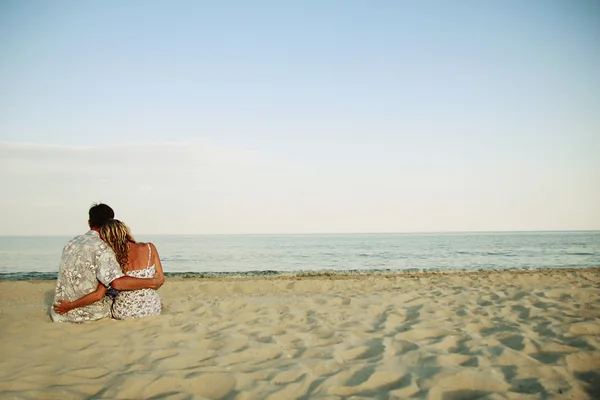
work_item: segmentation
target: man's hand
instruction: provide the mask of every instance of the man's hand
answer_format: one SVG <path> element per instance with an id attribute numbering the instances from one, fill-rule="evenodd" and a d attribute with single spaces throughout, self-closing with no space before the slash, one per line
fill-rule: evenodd
<path id="1" fill-rule="evenodd" d="M 160 274 L 154 274 L 156 275 L 152 278 L 153 280 L 153 284 L 152 289 L 157 290 L 163 285 L 164 281 L 164 275 Z"/>
<path id="2" fill-rule="evenodd" d="M 73 309 L 72 303 L 68 301 L 62 300 L 58 300 L 54 305 L 53 307 L 55 312 L 62 315 Z"/>

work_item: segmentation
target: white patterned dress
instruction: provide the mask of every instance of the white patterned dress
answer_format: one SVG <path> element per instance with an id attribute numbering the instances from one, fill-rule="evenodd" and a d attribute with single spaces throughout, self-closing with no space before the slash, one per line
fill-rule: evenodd
<path id="1" fill-rule="evenodd" d="M 107 286 L 115 279 L 124 276 L 113 252 L 99 236 L 98 232 L 91 230 L 85 234 L 75 237 L 64 247 L 55 292 L 55 302 L 59 300 L 74 301 L 96 290 L 99 282 Z M 109 298 L 105 297 L 90 305 L 74 309 L 62 315 L 55 312 L 51 306 L 51 319 L 56 322 L 85 322 L 110 317 L 111 313 L 111 302 Z"/>
<path id="2" fill-rule="evenodd" d="M 115 298 L 112 308 L 112 314 L 114 319 L 132 319 L 151 316 L 160 314 L 162 306 L 160 297 L 157 291 L 153 289 L 139 289 L 141 290 L 123 291 L 119 292 Z M 128 271 L 126 275 L 138 278 L 153 278 L 156 272 L 154 264 L 150 267 L 151 253 L 151 248 L 148 243 L 149 256 L 148 257 L 148 267 L 144 269 Z"/>

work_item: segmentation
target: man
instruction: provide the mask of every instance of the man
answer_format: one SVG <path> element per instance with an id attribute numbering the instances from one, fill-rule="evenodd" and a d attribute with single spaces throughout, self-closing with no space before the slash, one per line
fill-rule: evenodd
<path id="1" fill-rule="evenodd" d="M 107 287 L 111 286 L 114 290 L 134 290 L 147 288 L 158 289 L 164 281 L 161 275 L 153 278 L 135 278 L 124 275 L 111 248 L 103 242 L 99 235 L 100 228 L 108 220 L 114 218 L 114 211 L 107 204 L 98 204 L 90 207 L 88 224 L 90 229 L 86 234 L 75 237 L 64 248 L 55 293 L 54 306 L 51 310 L 51 319 L 56 322 L 81 322 L 97 320 L 111 316 L 111 300 L 104 296 Z M 61 302 L 72 302 L 74 307 L 63 314 L 59 314 Z"/>

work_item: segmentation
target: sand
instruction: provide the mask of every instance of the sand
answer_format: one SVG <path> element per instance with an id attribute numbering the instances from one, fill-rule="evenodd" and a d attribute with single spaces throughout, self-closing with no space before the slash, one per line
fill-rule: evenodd
<path id="1" fill-rule="evenodd" d="M 0 281 L 0 398 L 47 399 L 79 399 L 90 398 L 125 399 L 384 399 L 600 399 L 600 269 L 586 270 L 554 270 L 530 273 L 484 273 L 470 274 L 268 279 L 205 279 L 169 280 L 160 291 L 165 307 L 163 315 L 134 321 L 105 320 L 83 324 L 51 323 L 47 314 L 55 282 Z"/>

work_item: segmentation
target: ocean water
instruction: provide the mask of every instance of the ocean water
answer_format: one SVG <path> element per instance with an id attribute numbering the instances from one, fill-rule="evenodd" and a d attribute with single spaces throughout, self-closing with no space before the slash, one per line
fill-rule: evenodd
<path id="1" fill-rule="evenodd" d="M 351 234 L 275 235 L 140 235 L 137 240 L 151 241 L 157 245 L 166 275 L 197 276 L 252 274 L 297 274 L 381 272 L 394 271 L 418 272 L 422 271 L 538 269 L 555 268 L 588 268 L 600 266 L 600 231 L 581 232 L 460 233 L 428 234 Z M 71 238 L 58 236 L 18 237 L 0 237 L 0 279 L 55 279 L 63 246 Z"/>

